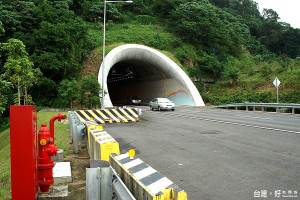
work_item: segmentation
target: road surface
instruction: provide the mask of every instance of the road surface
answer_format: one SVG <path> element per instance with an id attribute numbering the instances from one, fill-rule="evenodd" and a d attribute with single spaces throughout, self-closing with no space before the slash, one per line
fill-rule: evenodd
<path id="1" fill-rule="evenodd" d="M 191 108 L 178 107 L 175 111 L 152 111 L 147 107 L 140 107 L 144 110 L 139 123 L 105 124 L 104 129 L 116 139 L 120 144 L 121 153 L 125 153 L 132 148 L 136 150 L 138 157 L 163 174 L 187 192 L 189 200 L 235 199 L 239 200 L 259 198 L 270 199 L 300 199 L 300 115 L 238 111 Z"/>

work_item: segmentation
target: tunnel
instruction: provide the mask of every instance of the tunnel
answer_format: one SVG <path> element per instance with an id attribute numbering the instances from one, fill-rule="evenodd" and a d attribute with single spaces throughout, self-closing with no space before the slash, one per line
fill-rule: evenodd
<path id="1" fill-rule="evenodd" d="M 105 92 L 104 101 L 105 107 L 111 107 L 125 104 L 128 97 L 135 96 L 142 100 L 142 105 L 148 105 L 151 99 L 159 97 L 165 97 L 173 101 L 176 105 L 197 106 L 205 106 L 201 96 L 194 84 L 182 69 L 174 62 L 164 54 L 152 48 L 146 46 L 135 44 L 127 44 L 116 47 L 105 56 L 104 71 L 104 84 L 102 87 L 102 78 L 103 62 L 100 68 L 98 76 L 98 81 Z M 102 98 L 100 93 L 100 99 Z"/>

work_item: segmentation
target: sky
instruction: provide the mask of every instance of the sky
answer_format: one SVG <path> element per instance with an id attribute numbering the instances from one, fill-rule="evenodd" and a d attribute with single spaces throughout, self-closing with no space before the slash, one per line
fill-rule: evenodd
<path id="1" fill-rule="evenodd" d="M 255 1 L 259 4 L 259 8 L 260 12 L 262 12 L 264 8 L 272 9 L 276 11 L 279 15 L 280 19 L 279 21 L 286 22 L 290 24 L 293 28 L 300 28 L 300 0 L 253 0 Z"/>

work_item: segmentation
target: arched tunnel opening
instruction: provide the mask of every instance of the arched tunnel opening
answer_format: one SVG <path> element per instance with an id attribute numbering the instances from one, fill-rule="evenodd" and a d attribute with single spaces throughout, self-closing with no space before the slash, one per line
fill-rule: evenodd
<path id="1" fill-rule="evenodd" d="M 101 65 L 98 76 L 98 80 L 105 92 L 103 99 L 100 94 L 100 98 L 104 100 L 104 107 L 112 107 L 116 105 L 124 105 L 128 97 L 135 96 L 142 100 L 142 104 L 148 105 L 151 99 L 159 97 L 165 97 L 173 101 L 177 105 L 201 106 L 205 106 L 201 96 L 194 84 L 183 70 L 173 61 L 165 55 L 154 49 L 142 45 L 132 44 L 125 44 L 117 47 L 109 52 L 105 57 L 105 61 Z"/>
<path id="2" fill-rule="evenodd" d="M 148 104 L 151 99 L 157 97 L 162 97 L 168 95 L 166 89 L 165 92 L 167 94 L 163 94 L 157 91 L 157 87 L 165 87 L 159 82 L 173 82 L 173 85 L 178 85 L 177 81 L 173 79 L 170 75 L 158 70 L 158 68 L 149 63 L 138 60 L 124 60 L 113 65 L 109 72 L 107 79 L 108 91 L 113 105 L 118 105 L 129 104 L 125 101 L 130 97 L 136 97 L 142 100 L 142 104 Z M 164 95 L 162 96 L 154 96 L 156 95 Z M 158 92 L 155 94 L 155 90 Z M 160 88 L 161 91 L 163 88 Z"/>

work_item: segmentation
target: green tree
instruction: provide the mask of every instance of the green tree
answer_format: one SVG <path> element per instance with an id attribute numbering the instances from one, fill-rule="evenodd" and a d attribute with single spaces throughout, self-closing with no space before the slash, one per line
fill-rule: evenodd
<path id="1" fill-rule="evenodd" d="M 81 68 L 81 63 L 84 56 L 85 45 L 84 41 L 86 32 L 86 28 L 83 21 L 79 19 L 73 20 L 73 19 L 67 23 L 59 23 L 55 24 L 45 21 L 40 24 L 40 29 L 34 31 L 32 35 L 30 49 L 33 49 L 33 53 L 31 57 L 35 64 L 39 66 L 44 74 L 47 74 L 47 77 L 58 82 L 65 78 L 70 78 L 76 74 Z"/>
<path id="2" fill-rule="evenodd" d="M 224 8 L 225 6 L 225 8 L 229 7 L 230 0 L 209 0 L 210 2 L 211 3 L 216 6 L 222 8 Z"/>
<path id="3" fill-rule="evenodd" d="M 1 35 L 1 34 L 5 32 L 2 22 L 0 20 L 0 37 Z"/>
<path id="4" fill-rule="evenodd" d="M 258 37 L 258 41 L 265 45 L 270 51 L 275 53 L 278 55 L 282 51 L 282 47 L 280 43 L 280 39 L 282 35 L 289 27 L 289 25 L 284 23 L 278 22 L 279 18 L 279 16 L 276 11 L 275 11 L 271 9 L 264 9 L 263 16 L 263 20 Z"/>
<path id="5" fill-rule="evenodd" d="M 8 57 L 6 63 L 4 64 L 4 68 L 5 72 L 1 75 L 8 80 L 17 88 L 18 92 L 18 103 L 20 106 L 21 95 L 21 91 L 23 87 L 25 93 L 24 96 L 24 104 L 26 104 L 27 96 L 27 91 L 29 87 L 33 86 L 33 84 L 35 84 L 40 73 L 39 69 L 34 69 L 33 67 L 33 63 L 29 60 L 28 55 L 28 54 L 25 49 L 25 46 L 22 41 L 21 41 L 17 39 L 10 39 L 7 43 L 3 43 L 2 48 L 2 50 L 8 52 Z"/>
<path id="6" fill-rule="evenodd" d="M 184 3 L 184 0 L 166 0 L 162 1 L 153 1 L 152 9 L 154 10 L 155 14 L 163 18 L 169 18 L 172 11 L 176 9 L 181 3 Z"/>
<path id="7" fill-rule="evenodd" d="M 276 22 L 280 19 L 280 18 L 277 12 L 272 9 L 263 9 L 263 16 L 264 20 L 270 20 Z"/>
<path id="8" fill-rule="evenodd" d="M 24 91 L 24 105 L 30 104 L 34 104 L 33 103 L 31 95 L 28 95 L 28 90 L 32 87 L 37 84 L 39 79 L 42 75 L 42 73 L 39 68 L 27 68 L 23 77 L 22 78 L 21 85 Z"/>
<path id="9" fill-rule="evenodd" d="M 291 27 L 289 29 L 284 31 L 280 36 L 279 39 L 279 43 L 281 48 L 278 49 L 278 54 L 285 54 L 294 59 L 295 58 L 300 56 L 300 29 L 295 29 Z"/>
<path id="10" fill-rule="evenodd" d="M 81 18 L 76 16 L 72 10 L 68 9 L 66 5 L 72 6 L 72 2 L 68 0 L 65 0 L 63 4 L 58 4 L 58 1 L 41 1 L 37 3 L 35 8 L 33 9 L 36 20 L 35 21 L 37 25 L 32 31 L 32 33 L 21 36 L 27 41 L 26 46 L 30 55 L 30 59 L 34 62 L 34 65 L 39 67 L 43 74 L 43 78 L 39 82 L 32 92 L 33 98 L 37 100 L 39 104 L 51 106 L 53 99 L 57 98 L 58 94 L 57 88 L 60 82 L 64 79 L 70 79 L 74 78 L 82 67 L 81 64 L 84 58 L 88 56 L 90 49 L 95 47 L 88 46 L 87 37 L 87 33 L 89 28 L 86 23 Z M 77 1 L 76 5 L 81 2 Z"/>
<path id="11" fill-rule="evenodd" d="M 81 97 L 80 101 L 82 105 L 88 108 L 92 108 L 94 107 L 101 106 L 100 101 L 99 95 L 101 91 L 101 87 L 95 75 L 91 74 L 89 75 L 91 76 L 86 76 L 82 78 L 80 86 L 81 96 Z"/>
<path id="12" fill-rule="evenodd" d="M 231 4 L 228 6 L 238 14 L 240 15 L 245 19 L 249 18 L 250 17 L 260 17 L 260 14 L 258 8 L 258 3 L 253 0 L 231 0 L 229 4 Z"/>
<path id="13" fill-rule="evenodd" d="M 121 6 L 125 8 L 126 8 L 126 13 L 129 9 L 130 10 L 135 14 L 140 15 L 153 15 L 154 12 L 152 8 L 153 0 L 135 0 L 134 2 L 134 6 L 123 4 L 124 5 L 119 5 Z M 156 1 L 158 0 L 154 0 Z"/>
<path id="14" fill-rule="evenodd" d="M 237 59 L 233 57 L 229 57 L 224 65 L 224 71 L 222 72 L 222 76 L 223 80 L 229 80 L 233 86 L 236 85 L 238 79 L 240 74 L 239 68 L 238 67 L 239 63 L 238 59 Z"/>
<path id="15" fill-rule="evenodd" d="M 199 66 L 200 72 L 200 73 L 207 77 L 211 77 L 212 78 L 216 81 L 220 79 L 223 70 L 223 66 L 221 62 L 219 61 L 215 55 L 203 53 L 201 57 L 197 63 L 198 68 Z"/>
<path id="16" fill-rule="evenodd" d="M 104 9 L 104 5 L 103 1 L 92 1 L 84 0 L 82 4 L 83 14 L 83 18 L 86 20 L 95 22 L 99 21 L 103 23 Z M 118 10 L 116 5 L 112 3 L 107 3 L 106 5 L 107 7 L 106 12 L 107 18 L 105 19 L 109 20 L 118 21 L 122 20 L 121 14 Z"/>
<path id="17" fill-rule="evenodd" d="M 242 24 L 248 26 L 252 36 L 257 36 L 260 28 L 261 26 L 262 18 L 259 11 L 258 6 L 258 4 L 253 0 L 223 0 L 212 0 L 213 2 L 215 1 L 224 3 L 224 2 L 228 1 L 228 3 L 224 5 L 224 9 L 223 10 L 232 14 L 237 17 L 242 17 L 244 20 Z"/>
<path id="18" fill-rule="evenodd" d="M 0 3 L 0 21 L 2 21 L 3 25 L 5 28 L 5 34 L 2 35 L 3 40 L 6 40 L 12 36 L 16 31 L 21 29 L 21 23 L 20 18 L 17 12 L 11 10 L 8 8 L 12 8 L 9 6 L 5 6 Z"/>
<path id="19" fill-rule="evenodd" d="M 73 79 L 74 80 L 70 80 L 64 79 L 60 84 L 58 90 L 60 96 L 65 106 L 68 102 L 72 111 L 74 103 L 73 102 L 78 99 L 80 95 L 79 90 L 79 86 L 77 81 Z"/>
<path id="20" fill-rule="evenodd" d="M 171 27 L 175 34 L 182 38 L 184 40 L 204 50 L 208 53 L 213 47 L 215 51 L 220 59 L 224 59 L 227 54 L 235 56 L 239 56 L 241 53 L 241 44 L 242 38 L 239 34 L 235 32 L 233 26 L 228 22 L 223 22 L 219 14 L 219 9 L 211 4 L 206 2 L 189 2 L 180 5 L 172 14 L 172 20 L 173 22 Z M 224 18 L 224 15 L 221 17 Z"/>
<path id="21" fill-rule="evenodd" d="M 3 34 L 4 32 L 5 34 L 5 30 L 1 21 L 0 19 L 0 39 L 1 37 Z M 0 49 L 0 65 L 1 66 L 3 61 L 2 60 L 3 58 L 2 53 Z M 1 39 L 0 41 L 0 48 L 1 49 L 1 44 L 2 46 Z M 2 66 L 0 69 L 0 73 L 2 73 L 2 68 L 1 70 Z"/>
<path id="22" fill-rule="evenodd" d="M 11 87 L 11 83 L 4 80 L 3 81 L 1 77 L 0 78 L 0 92 L 1 90 L 0 97 L 0 117 L 4 111 L 5 111 L 7 107 L 8 97 L 9 96 L 5 95 L 7 89 L 8 91 Z"/>

